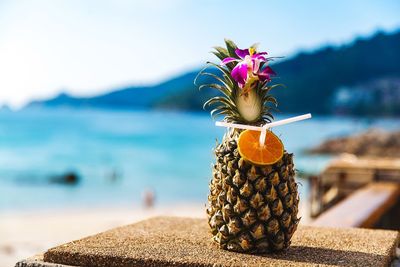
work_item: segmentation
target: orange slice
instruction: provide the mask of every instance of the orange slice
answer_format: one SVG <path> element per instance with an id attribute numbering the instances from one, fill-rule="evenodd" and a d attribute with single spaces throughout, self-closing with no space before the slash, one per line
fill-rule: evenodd
<path id="1" fill-rule="evenodd" d="M 265 141 L 263 146 L 260 145 L 259 138 L 261 133 L 260 131 L 244 130 L 240 135 L 238 141 L 238 149 L 241 156 L 246 160 L 254 164 L 259 165 L 271 165 L 275 163 L 281 159 L 284 153 L 284 149 L 282 141 L 273 133 L 267 129 Z"/>

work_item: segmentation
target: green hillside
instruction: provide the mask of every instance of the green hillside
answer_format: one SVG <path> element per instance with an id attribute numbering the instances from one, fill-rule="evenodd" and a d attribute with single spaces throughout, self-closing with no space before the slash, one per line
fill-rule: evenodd
<path id="1" fill-rule="evenodd" d="M 332 112 L 332 98 L 336 90 L 342 86 L 353 87 L 374 80 L 389 77 L 400 77 L 400 32 L 392 34 L 387 34 L 379 33 L 369 39 L 357 39 L 353 43 L 336 48 L 328 47 L 312 53 L 301 53 L 291 59 L 279 63 L 274 66 L 275 70 L 280 76 L 279 82 L 286 84 L 287 88 L 274 92 L 280 103 L 280 109 L 289 112 L 297 112 L 309 110 L 315 113 L 328 113 Z M 377 100 L 370 105 L 382 105 Z M 368 94 L 367 89 L 364 94 Z"/>

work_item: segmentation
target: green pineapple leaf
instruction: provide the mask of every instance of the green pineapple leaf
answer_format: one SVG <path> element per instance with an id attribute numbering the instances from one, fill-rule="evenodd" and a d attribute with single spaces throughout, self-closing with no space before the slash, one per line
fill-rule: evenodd
<path id="1" fill-rule="evenodd" d="M 199 90 L 201 90 L 205 88 L 211 88 L 216 89 L 222 93 L 227 97 L 230 98 L 231 93 L 230 95 L 229 89 L 226 88 L 218 84 L 204 84 L 200 86 L 199 85 Z M 228 99 L 231 101 L 232 101 L 232 99 Z"/>
<path id="2" fill-rule="evenodd" d="M 229 55 L 230 57 L 239 58 L 236 54 L 235 50 L 238 49 L 237 45 L 232 41 L 228 39 L 225 39 L 225 41 Z"/>
<path id="3" fill-rule="evenodd" d="M 220 60 L 224 60 L 222 59 L 229 57 L 229 53 L 227 49 L 222 47 L 217 46 L 213 48 L 216 50 L 211 52 L 213 53 L 213 54 L 217 56 Z"/>
<path id="4" fill-rule="evenodd" d="M 223 85 L 230 91 L 231 91 L 231 89 L 234 85 L 232 84 L 230 80 L 228 80 L 221 78 L 218 76 L 212 73 L 206 72 L 204 72 L 200 75 L 209 76 L 215 79 L 221 83 Z"/>
<path id="5" fill-rule="evenodd" d="M 271 103 L 276 107 L 278 106 L 278 102 L 277 102 L 276 98 L 270 95 L 266 95 L 263 99 L 263 102 L 266 103 Z"/>

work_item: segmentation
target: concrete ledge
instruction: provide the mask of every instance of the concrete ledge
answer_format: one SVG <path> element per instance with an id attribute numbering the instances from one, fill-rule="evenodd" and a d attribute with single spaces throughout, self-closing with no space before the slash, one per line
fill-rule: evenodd
<path id="1" fill-rule="evenodd" d="M 386 266 L 392 261 L 399 238 L 399 232 L 395 231 L 375 230 L 351 228 L 323 228 L 300 226 L 293 238 L 292 246 L 287 250 L 280 253 L 261 255 L 250 255 L 224 251 L 211 242 L 206 220 L 202 219 L 177 218 L 171 217 L 158 217 L 134 224 L 118 228 L 50 249 L 44 254 L 43 265 L 16 265 L 20 266 L 38 266 L 55 267 L 49 263 L 79 266 L 196 266 L 258 266 L 262 265 L 273 266 L 299 266 L 322 265 L 357 266 Z"/>
<path id="2" fill-rule="evenodd" d="M 73 266 L 61 264 L 44 262 L 43 258 L 43 254 L 39 254 L 25 260 L 23 260 L 19 262 L 14 266 L 17 267 L 73 267 Z"/>

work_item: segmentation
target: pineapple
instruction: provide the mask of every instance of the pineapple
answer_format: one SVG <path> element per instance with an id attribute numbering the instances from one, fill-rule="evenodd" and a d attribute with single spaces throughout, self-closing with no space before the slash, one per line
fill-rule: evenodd
<path id="1" fill-rule="evenodd" d="M 238 252 L 253 253 L 263 253 L 285 249 L 290 245 L 291 238 L 297 227 L 299 220 L 297 216 L 299 200 L 293 160 L 293 154 L 284 151 L 280 160 L 271 165 L 256 165 L 244 159 L 240 154 L 238 148 L 238 139 L 242 130 L 236 129 L 231 129 L 226 132 L 221 143 L 217 144 L 215 151 L 216 162 L 213 166 L 207 210 L 208 221 L 214 241 L 218 244 L 220 248 Z M 260 126 L 273 120 L 273 115 L 269 112 L 277 103 L 276 99 L 269 94 L 270 90 L 278 85 L 269 86 L 270 76 L 275 74 L 267 64 L 273 58 L 266 58 L 266 53 L 257 53 L 255 44 L 247 50 L 238 49 L 236 45 L 230 40 L 225 40 L 226 48 L 216 47 L 213 53 L 223 61 L 221 65 L 208 62 L 208 64 L 219 71 L 220 75 L 214 71 L 206 73 L 207 67 L 201 71 L 199 75 L 211 76 L 216 82 L 201 85 L 199 89 L 207 87 L 219 90 L 223 94 L 208 100 L 204 106 L 216 106 L 211 112 L 212 116 L 224 116 L 224 120 L 228 122 Z M 242 71 L 238 76 L 238 68 Z"/>

